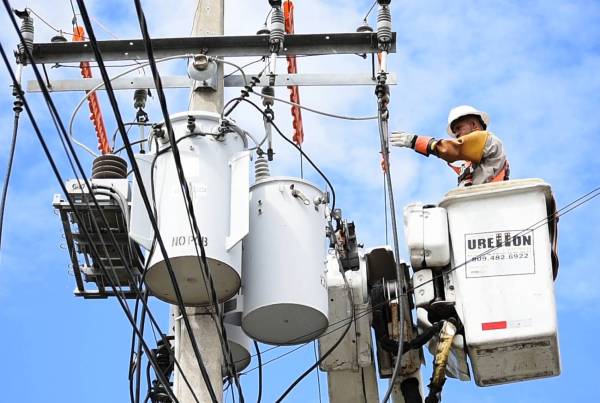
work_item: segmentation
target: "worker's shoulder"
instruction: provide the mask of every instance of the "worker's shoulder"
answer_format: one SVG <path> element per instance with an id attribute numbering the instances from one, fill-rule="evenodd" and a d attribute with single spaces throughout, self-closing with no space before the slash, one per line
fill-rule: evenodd
<path id="1" fill-rule="evenodd" d="M 481 132 L 485 133 L 488 137 L 496 141 L 502 142 L 501 141 L 500 137 L 495 134 L 494 132 L 488 131 L 481 131 Z"/>

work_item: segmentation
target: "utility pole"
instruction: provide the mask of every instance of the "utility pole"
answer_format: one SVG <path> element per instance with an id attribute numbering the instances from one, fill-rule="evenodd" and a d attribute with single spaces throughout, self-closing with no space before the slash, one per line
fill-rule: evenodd
<path id="1" fill-rule="evenodd" d="M 221 36 L 224 34 L 224 0 L 198 0 L 192 30 L 192 37 Z M 211 112 L 221 113 L 224 101 L 223 82 L 223 64 L 218 62 L 218 81 L 216 84 L 216 90 L 206 88 L 202 88 L 193 92 L 190 105 L 190 110 L 197 110 Z"/>
<path id="2" fill-rule="evenodd" d="M 213 388 L 219 402 L 223 401 L 222 373 L 223 357 L 220 341 L 215 323 L 211 317 L 214 312 L 214 308 L 185 308 Z M 188 334 L 179 317 L 178 308 L 174 306 L 175 316 L 175 355 L 199 402 L 211 402 L 207 387 L 199 371 Z M 193 23 L 192 36 L 197 37 L 224 35 L 224 0 L 198 0 Z M 194 110 L 220 113 L 223 106 L 223 66 L 219 62 L 216 89 L 204 88 L 197 90 L 192 86 L 192 95 L 190 105 L 190 110 Z M 174 392 L 180 403 L 191 403 L 196 401 L 187 384 L 181 380 L 179 371 L 175 369 Z"/>

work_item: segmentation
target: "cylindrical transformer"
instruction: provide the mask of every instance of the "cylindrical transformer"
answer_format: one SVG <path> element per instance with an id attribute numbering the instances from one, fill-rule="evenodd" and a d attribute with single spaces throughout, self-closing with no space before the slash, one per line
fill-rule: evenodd
<path id="1" fill-rule="evenodd" d="M 328 298 L 325 271 L 325 260 L 326 256 L 325 237 L 326 218 L 323 194 L 317 187 L 301 179 L 285 177 L 267 177 L 260 180 L 251 188 L 250 207 L 250 232 L 243 242 L 243 268 L 242 279 L 244 294 L 244 311 L 241 325 L 248 336 L 264 343 L 279 345 L 293 345 L 315 339 L 328 327 Z"/>
<path id="2" fill-rule="evenodd" d="M 218 301 L 223 302 L 231 298 L 238 292 L 241 282 L 241 239 L 247 231 L 248 161 L 239 156 L 245 154 L 246 140 L 236 133 L 218 134 L 219 115 L 202 112 L 188 112 L 172 115 L 170 119 L 177 143 L 186 180 L 192 198 L 194 214 L 202 239 L 197 239 L 191 226 L 170 143 L 166 136 L 152 141 L 153 151 L 157 155 L 153 163 L 150 183 L 147 189 L 153 196 L 159 230 L 182 295 L 183 303 L 187 306 L 201 306 L 213 303 L 200 254 L 200 242 L 203 246 Z M 146 284 L 154 296 L 169 303 L 177 303 L 175 291 L 159 246 L 155 245 L 145 278 Z"/>

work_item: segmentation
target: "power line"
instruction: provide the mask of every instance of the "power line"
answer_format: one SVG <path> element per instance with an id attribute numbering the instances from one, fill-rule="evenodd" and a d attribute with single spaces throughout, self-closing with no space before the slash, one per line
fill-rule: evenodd
<path id="1" fill-rule="evenodd" d="M 225 110 L 228 105 L 233 102 L 238 102 L 243 101 L 248 103 L 261 113 L 264 117 L 268 119 L 271 124 L 275 129 L 280 136 L 287 142 L 297 149 L 300 154 L 304 157 L 326 182 L 332 193 L 332 212 L 335 208 L 336 202 L 336 195 L 335 190 L 331 182 L 328 178 L 323 172 L 302 149 L 286 136 L 283 133 L 279 128 L 273 121 L 270 116 L 263 111 L 260 107 L 253 102 L 243 97 L 239 97 L 230 100 L 224 106 L 223 110 Z"/>
<path id="2" fill-rule="evenodd" d="M 65 30 L 57 28 L 51 24 L 32 9 L 29 6 L 25 9 L 27 10 L 37 17 L 38 17 L 38 19 L 52 30 L 58 33 L 65 34 L 70 36 L 74 36 L 75 35 Z"/>
<path id="3" fill-rule="evenodd" d="M 1 251 L 1 246 L 3 231 L 3 222 L 5 210 L 9 184 L 11 176 L 14 157 L 16 146 L 20 113 L 22 112 L 22 101 L 20 98 L 19 89 L 15 87 L 13 93 L 15 97 L 13 110 L 14 114 L 13 131 L 10 144 L 6 171 L 2 189 L 2 193 L 0 201 L 0 249 Z"/>
<path id="4" fill-rule="evenodd" d="M 77 219 L 82 222 L 78 212 L 72 199 L 65 186 L 57 166 L 43 137 L 32 112 L 18 84 L 12 68 L 9 62 L 3 47 L 0 42 L 0 52 L 14 84 L 20 93 L 27 113 L 37 137 L 50 164 L 53 172 L 61 187 Z M 133 327 L 137 329 L 127 305 L 120 296 L 105 268 L 99 259 L 99 267 L 107 277 L 120 305 Z M 147 354 L 152 365 L 158 368 L 158 364 L 152 355 L 149 348 L 144 341 L 144 349 Z M 163 376 L 160 380 L 163 384 L 172 398 L 177 401 L 169 386 L 169 382 Z M 24 42 L 22 36 L 18 30 L 16 22 L 10 13 L 10 6 L 6 0 L 3 0 L 8 13 L 12 17 L 15 27 L 19 33 L 22 42 Z M 90 235 L 84 225 L 81 229 L 89 240 Z M 99 256 L 93 243 L 90 244 L 94 255 Z M 31 61 L 31 56 L 27 50 L 28 56 Z M 35 64 L 32 64 L 35 72 Z"/>
<path id="5" fill-rule="evenodd" d="M 177 281 L 163 241 L 159 233 L 158 227 L 155 219 L 152 215 L 150 205 L 132 149 L 126 134 L 122 119 L 110 79 L 103 62 L 103 58 L 99 50 L 97 41 L 83 0 L 76 0 L 83 20 L 90 39 L 90 44 L 94 52 L 103 80 L 105 83 L 108 97 L 120 130 L 123 142 L 125 145 L 145 205 L 147 210 L 163 256 L 165 259 L 165 264 L 172 282 L 177 299 L 192 346 L 195 346 L 194 351 L 203 377 L 212 399 L 217 402 L 216 396 L 200 354 L 189 320 L 187 316 Z"/>
<path id="6" fill-rule="evenodd" d="M 321 394 L 321 386 L 319 369 L 315 367 L 315 371 L 317 380 L 318 391 L 319 403 L 323 402 L 322 401 Z M 319 360 L 318 359 L 317 349 L 316 344 L 316 340 L 313 340 L 312 345 L 313 343 L 313 349 L 315 361 Z M 354 322 L 355 324 L 356 326 L 356 322 Z"/>
<path id="7" fill-rule="evenodd" d="M 50 109 L 52 118 L 66 153 L 68 159 L 74 174 L 78 181 L 80 181 L 65 143 L 65 138 L 69 146 L 69 148 L 73 153 L 73 157 L 81 172 L 83 180 L 88 188 L 92 189 L 87 178 L 84 173 L 79 160 L 76 155 L 65 131 L 63 123 L 57 113 L 54 105 L 45 84 L 41 78 L 36 64 L 28 50 L 27 56 L 31 63 L 45 98 L 47 105 Z M 113 282 L 104 265 L 100 259 L 97 251 L 85 227 L 81 229 L 91 245 L 93 256 L 97 258 L 98 264 L 104 276 L 108 278 L 110 285 L 129 319 L 130 317 L 130 312 L 126 303 L 122 303 L 126 298 L 118 292 L 122 290 L 120 286 L 115 287 Z M 64 185 L 64 181 L 58 175 L 58 181 L 66 195 L 70 205 L 73 210 L 78 222 L 83 222 L 79 214 L 75 209 L 74 205 Z M 106 244 L 95 220 L 91 220 L 99 237 L 105 252 L 108 255 Z M 164 341 L 166 337 L 151 314 L 151 312 L 148 307 L 148 313 L 154 324 L 162 334 Z M 109 224 L 102 210 L 99 210 L 104 223 L 108 229 Z M 119 247 L 114 247 L 119 253 L 121 261 L 127 262 Z M 98 209 L 100 209 L 93 191 L 91 195 L 94 203 Z M 125 263 L 125 267 L 130 277 L 133 278 L 133 275 L 129 266 Z M 112 261 L 109 258 L 109 263 L 116 279 L 117 277 Z M 35 127 L 38 126 L 29 110 L 28 113 Z M 12 73 L 12 69 L 5 56 L 4 60 L 7 67 Z M 116 244 L 116 240 L 113 234 L 109 231 L 114 246 Z M 23 102 L 26 102 L 24 95 L 19 88 Z M 183 373 L 184 382 L 189 386 L 186 376 Z M 91 210 L 87 204 L 89 214 L 92 214 Z M 16 28 L 17 26 L 13 16 L 13 23 Z M 134 321 L 134 330 L 138 331 Z M 175 359 L 175 364 L 179 366 L 178 362 Z M 21 33 L 17 30 L 18 34 L 22 37 Z M 54 160 L 50 160 L 52 165 Z M 41 136 L 41 131 L 38 135 Z M 43 141 L 43 136 L 40 140 Z"/>
<path id="8" fill-rule="evenodd" d="M 257 341 L 253 339 L 253 343 L 256 351 L 256 355 L 258 360 L 258 384 L 257 403 L 261 403 L 262 395 L 262 387 L 263 383 L 262 378 L 263 374 L 262 373 L 262 358 Z"/>
<path id="9" fill-rule="evenodd" d="M 378 116 L 355 117 L 336 114 L 323 111 L 313 108 L 302 105 L 298 103 L 292 102 L 284 99 L 261 93 L 257 93 L 252 91 L 251 93 L 262 98 L 272 99 L 279 102 L 285 103 L 292 106 L 296 106 L 302 109 L 321 115 L 334 118 L 345 120 L 355 121 L 374 120 L 378 119 Z"/>
<path id="10" fill-rule="evenodd" d="M 160 106 L 169 138 L 173 145 L 172 152 L 178 176 L 186 210 L 191 228 L 195 236 L 194 245 L 197 253 L 200 247 L 199 262 L 204 271 L 204 286 L 208 287 L 215 311 L 220 323 L 211 315 L 215 323 L 225 361 L 229 363 L 233 362 L 232 354 L 227 343 L 227 337 L 212 277 L 209 268 L 203 243 L 200 241 L 203 239 L 198 226 L 194 211 L 193 200 L 188 186 L 172 126 L 170 120 L 161 79 L 156 65 L 150 37 L 148 30 L 144 13 L 140 0 L 134 0 L 137 15 L 152 74 L 154 79 Z M 243 393 L 236 370 L 234 365 L 228 365 L 228 370 L 232 372 L 241 403 L 244 402 Z M 217 399 L 206 370 L 201 367 L 202 375 L 212 397 Z M 182 312 L 186 328 L 191 331 L 186 312 Z M 190 337 L 192 341 L 192 347 L 200 353 L 194 338 Z"/>
<path id="11" fill-rule="evenodd" d="M 377 0 L 375 0 L 369 9 L 367 13 L 363 19 L 363 21 L 365 21 L 366 22 L 371 12 L 374 8 L 377 3 Z"/>
<path id="12" fill-rule="evenodd" d="M 64 148 L 68 159 L 76 178 L 78 177 L 68 150 L 67 152 L 67 145 L 87 187 L 90 191 L 93 189 L 88 180 L 67 134 L 62 121 L 51 98 L 48 90 L 42 78 L 35 62 L 19 28 L 15 18 L 12 14 L 10 5 L 7 0 L 3 0 L 7 12 L 20 39 L 24 49 L 25 55 L 31 63 L 37 80 L 43 93 L 46 103 L 50 110 L 53 121 L 59 133 L 59 137 Z M 114 285 L 110 276 L 105 268 L 85 226 L 82 229 L 85 237 L 90 241 L 93 256 L 97 258 L 99 266 L 104 276 L 108 278 L 110 285 L 118 299 L 120 304 L 134 328 L 138 331 L 134 321 L 132 323 L 131 313 L 127 304 L 123 302 L 125 298 L 122 296 Z M 61 186 L 77 219 L 79 223 L 84 222 L 79 215 L 72 200 L 65 187 L 59 172 L 56 170 L 57 177 Z M 91 198 L 99 212 L 105 226 L 109 228 L 110 226 L 94 195 L 94 192 L 90 192 Z M 96 220 L 91 220 L 99 236 L 101 244 L 107 256 L 108 254 L 107 247 L 101 232 L 98 227 Z M 123 262 L 127 261 L 120 248 L 114 246 Z M 134 277 L 129 266 L 126 263 L 124 266 L 132 280 Z M 108 231 L 114 245 L 118 244 L 113 233 Z M 12 73 L 12 69 L 5 56 L 4 58 L 5 64 Z M 161 383 L 165 384 L 165 377 L 159 376 Z M 109 264 L 114 273 L 114 266 L 109 258 Z M 32 113 L 28 109 L 28 115 L 33 119 Z M 26 102 L 24 96 L 21 91 L 22 100 Z M 41 132 L 37 133 L 42 142 Z M 157 365 L 154 359 L 152 360 L 153 366 Z M 91 213 L 90 207 L 86 204 L 89 212 Z M 169 388 L 168 381 L 165 387 Z M 37 124 L 32 119 L 32 124 Z M 144 342 L 145 348 L 148 346 Z M 134 288 L 138 293 L 140 291 Z"/>

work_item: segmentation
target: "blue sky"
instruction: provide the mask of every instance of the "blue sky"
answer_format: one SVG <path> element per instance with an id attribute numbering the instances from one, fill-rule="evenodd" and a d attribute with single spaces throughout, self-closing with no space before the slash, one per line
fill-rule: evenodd
<path id="1" fill-rule="evenodd" d="M 596 154 L 600 117 L 600 29 L 600 3 L 591 0 L 565 1 L 392 1 L 394 30 L 398 32 L 397 53 L 390 57 L 390 69 L 397 75 L 398 85 L 392 87 L 391 128 L 443 137 L 448 109 L 459 104 L 472 104 L 491 114 L 490 129 L 502 138 L 511 162 L 512 178 L 542 178 L 552 185 L 559 208 L 599 185 L 600 160 Z M 74 280 L 70 273 L 59 218 L 52 212 L 52 195 L 60 191 L 27 119 L 23 116 L 7 207 L 0 262 L 0 344 L 3 348 L 3 401 L 127 402 L 127 375 L 130 329 L 116 301 L 84 301 L 73 296 Z M 560 402 L 590 399 L 593 395 L 595 346 L 592 336 L 598 331 L 600 292 L 596 245 L 600 237 L 597 199 L 560 218 L 560 246 L 561 268 L 556 284 L 562 366 L 561 377 L 488 388 L 451 380 L 445 385 L 444 402 Z M 304 113 L 305 149 L 333 181 L 344 216 L 355 220 L 360 240 L 370 247 L 385 243 L 382 181 L 376 122 L 349 123 Z M 456 185 L 454 175 L 442 162 L 399 149 L 392 151 L 392 171 L 398 208 L 415 200 L 435 202 Z M 354 31 L 372 2 L 300 0 L 296 1 L 296 30 L 303 33 Z M 340 114 L 369 116 L 375 112 L 375 98 L 371 87 L 303 88 L 300 93 L 304 104 Z M 87 1 L 89 11 L 110 33 L 96 24 L 97 37 L 109 39 L 112 33 L 123 39 L 140 36 L 132 1 Z M 194 1 L 171 2 L 143 1 L 153 37 L 189 35 Z M 266 366 L 264 401 L 273 401 L 314 359 L 312 344 Z M 266 1 L 226 0 L 226 34 L 253 34 L 260 26 L 268 10 Z M 370 72 L 370 64 L 355 56 L 298 59 L 301 72 Z M 18 9 L 27 5 L 56 27 L 70 29 L 71 11 L 67 0 L 47 1 L 12 2 Z M 0 175 L 4 175 L 12 115 L 12 101 L 5 67 L 0 68 L 0 126 L 5 128 L 5 140 L 0 145 Z M 40 95 L 31 93 L 29 99 L 66 179 L 71 176 Z M 284 143 L 278 142 L 272 172 L 298 175 L 298 157 Z M 287 401 L 318 402 L 316 375 L 312 375 L 299 385 Z M 234 114 L 240 125 L 260 134 L 262 122 L 250 108 L 240 107 Z M 84 111 L 76 121 L 76 136 L 94 148 L 94 134 Z M 81 94 L 55 94 L 63 120 L 67 121 Z M 169 91 L 169 106 L 171 113 L 187 110 L 188 91 Z M 6 49 L 14 48 L 17 40 L 3 12 L 0 39 Z M 256 391 L 256 370 L 242 378 L 246 397 L 252 402 Z M 290 130 L 291 122 L 288 106 L 276 106 L 276 116 L 281 127 Z M 130 92 L 118 94 L 126 120 L 134 117 Z M 50 69 L 51 78 L 78 77 L 78 69 Z M 54 33 L 36 20 L 36 41 L 47 41 Z M 185 74 L 182 63 L 169 63 L 162 68 L 163 74 Z M 101 98 L 108 131 L 116 128 L 105 97 Z M 166 305 L 153 300 L 154 311 L 166 324 L 168 314 Z M 155 101 L 148 108 L 152 120 L 162 120 Z M 267 360 L 287 351 L 279 347 L 263 357 Z M 327 401 L 326 375 L 321 374 L 322 397 Z M 422 377 L 429 378 L 432 360 L 428 356 Z M 87 167 L 91 158 L 82 150 L 80 156 Z M 309 171 L 306 177 L 321 185 L 320 179 Z M 239 92 L 231 89 L 226 92 L 226 100 Z M 287 91 L 279 88 L 278 95 L 287 96 Z M 29 69 L 24 79 L 33 79 Z"/>

